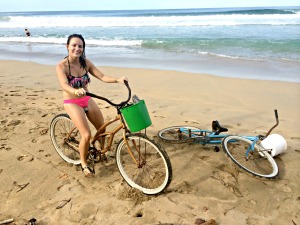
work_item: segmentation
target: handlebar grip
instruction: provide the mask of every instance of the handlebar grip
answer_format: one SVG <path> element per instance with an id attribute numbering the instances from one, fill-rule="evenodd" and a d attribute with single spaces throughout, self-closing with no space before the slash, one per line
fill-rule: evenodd
<path id="1" fill-rule="evenodd" d="M 275 114 L 275 118 L 278 119 L 278 113 L 277 109 L 274 110 Z"/>
<path id="2" fill-rule="evenodd" d="M 129 82 L 126 80 L 124 80 L 124 84 L 128 87 L 129 87 Z"/>

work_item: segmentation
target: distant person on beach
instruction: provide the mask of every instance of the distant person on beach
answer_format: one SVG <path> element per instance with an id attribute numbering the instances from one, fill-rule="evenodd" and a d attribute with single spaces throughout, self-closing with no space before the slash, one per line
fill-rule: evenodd
<path id="1" fill-rule="evenodd" d="M 29 30 L 27 29 L 25 29 L 25 33 L 27 37 L 30 37 L 31 35 Z"/>
<path id="2" fill-rule="evenodd" d="M 92 170 L 88 165 L 87 161 L 87 157 L 91 133 L 87 119 L 87 117 L 97 130 L 104 124 L 104 119 L 102 113 L 99 108 L 91 97 L 86 95 L 88 84 L 91 82 L 89 74 L 93 75 L 96 78 L 106 83 L 124 83 L 124 80 L 128 80 L 125 76 L 118 78 L 105 75 L 85 56 L 85 39 L 79 34 L 73 34 L 68 37 L 66 46 L 68 51 L 68 56 L 61 60 L 56 67 L 57 76 L 63 91 L 64 108 L 79 131 L 81 136 L 81 140 L 79 144 L 81 167 L 83 172 L 86 177 L 94 177 L 94 174 Z"/>

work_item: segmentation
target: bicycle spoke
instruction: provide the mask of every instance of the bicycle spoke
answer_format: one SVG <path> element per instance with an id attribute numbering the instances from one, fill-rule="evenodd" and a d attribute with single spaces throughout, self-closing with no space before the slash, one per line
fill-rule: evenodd
<path id="1" fill-rule="evenodd" d="M 240 167 L 246 171 L 254 175 L 267 178 L 275 178 L 278 174 L 278 168 L 276 163 L 269 153 L 258 144 L 254 144 L 254 150 L 250 151 L 248 156 L 246 156 L 247 149 L 253 142 L 243 137 L 235 136 L 229 136 L 223 139 L 222 144 L 223 149 L 232 160 L 235 163 Z"/>
<path id="2" fill-rule="evenodd" d="M 158 132 L 158 137 L 165 141 L 171 142 L 174 143 L 182 143 L 186 142 L 191 141 L 199 137 L 202 137 L 203 135 L 200 129 L 195 127 L 189 126 L 175 126 L 171 127 L 165 128 Z"/>
<path id="3" fill-rule="evenodd" d="M 55 148 L 55 149 L 62 158 L 66 161 L 70 163 L 79 164 L 80 162 L 79 146 L 80 136 L 79 132 L 76 130 L 74 130 L 74 125 L 70 119 L 66 114 L 60 114 L 53 119 L 50 126 L 50 133 L 52 142 Z"/>
<path id="4" fill-rule="evenodd" d="M 124 178 L 129 184 L 131 186 L 141 190 L 142 191 L 147 194 L 156 194 L 160 192 L 167 187 L 171 179 L 171 166 L 169 160 L 166 155 L 166 153 L 151 141 L 144 137 L 140 137 L 137 135 L 133 135 L 128 137 L 127 141 L 128 141 L 129 146 L 128 150 L 126 143 L 123 141 L 120 142 L 117 148 L 116 157 L 118 166 L 121 173 Z"/>

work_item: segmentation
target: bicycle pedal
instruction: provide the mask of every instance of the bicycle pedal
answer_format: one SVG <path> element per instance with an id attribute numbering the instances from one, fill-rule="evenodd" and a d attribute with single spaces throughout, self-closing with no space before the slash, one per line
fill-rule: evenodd
<path id="1" fill-rule="evenodd" d="M 106 161 L 107 163 L 108 159 L 107 156 L 105 155 L 107 154 L 101 154 L 100 156 L 101 162 Z"/>
<path id="2" fill-rule="evenodd" d="M 219 152 L 220 150 L 221 149 L 217 146 L 215 146 L 214 149 L 215 152 Z"/>

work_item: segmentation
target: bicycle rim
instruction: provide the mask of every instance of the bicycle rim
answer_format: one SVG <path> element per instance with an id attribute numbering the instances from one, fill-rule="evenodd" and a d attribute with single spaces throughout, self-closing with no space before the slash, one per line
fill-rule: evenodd
<path id="1" fill-rule="evenodd" d="M 81 139 L 80 133 L 79 132 L 67 114 L 60 114 L 53 118 L 53 119 L 50 126 L 50 136 L 54 147 L 57 152 L 66 162 L 71 163 L 76 165 L 80 164 L 79 143 Z"/>
<path id="2" fill-rule="evenodd" d="M 152 195 L 153 194 L 157 194 L 163 191 L 170 184 L 172 177 L 172 172 L 171 163 L 165 151 L 159 146 L 151 140 L 146 137 L 134 134 L 127 137 L 127 141 L 133 154 L 134 158 L 137 163 L 135 163 L 129 152 L 127 148 L 126 142 L 122 139 L 119 143 L 117 147 L 116 155 L 116 159 L 117 165 L 121 174 L 124 179 L 130 186 L 139 190 L 146 194 Z"/>
<path id="3" fill-rule="evenodd" d="M 252 141 L 240 136 L 228 136 L 223 139 L 222 143 L 222 147 L 225 152 L 234 163 L 244 170 L 253 175 L 263 178 L 270 178 L 268 179 L 275 178 L 278 174 L 278 167 L 275 161 L 269 153 L 263 147 L 258 144 L 255 144 L 254 149 L 251 153 L 247 159 L 246 152 Z"/>
<path id="4" fill-rule="evenodd" d="M 188 142 L 193 140 L 197 137 L 202 136 L 199 128 L 191 126 L 173 126 L 171 127 L 165 128 L 159 131 L 158 133 L 158 137 L 163 140 L 168 142 L 177 143 L 181 143 Z"/>

